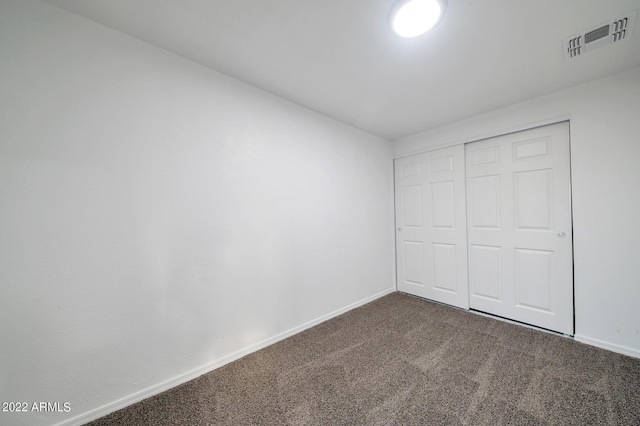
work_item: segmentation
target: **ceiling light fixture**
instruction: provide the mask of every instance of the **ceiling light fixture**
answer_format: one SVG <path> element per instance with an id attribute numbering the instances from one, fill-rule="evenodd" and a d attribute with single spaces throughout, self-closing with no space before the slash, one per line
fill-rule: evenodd
<path id="1" fill-rule="evenodd" d="M 441 19 L 445 11 L 447 4 L 447 0 L 397 0 L 393 5 L 390 12 L 390 24 L 393 31 L 397 36 L 404 38 L 414 38 L 424 34 L 433 28 Z"/>

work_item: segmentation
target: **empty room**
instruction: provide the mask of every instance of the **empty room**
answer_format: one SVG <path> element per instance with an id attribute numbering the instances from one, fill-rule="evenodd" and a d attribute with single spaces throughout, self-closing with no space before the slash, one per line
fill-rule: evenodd
<path id="1" fill-rule="evenodd" d="M 640 0 L 133 0 L 0 0 L 0 425 L 56 426 L 94 425 L 639 425 L 640 413 Z"/>

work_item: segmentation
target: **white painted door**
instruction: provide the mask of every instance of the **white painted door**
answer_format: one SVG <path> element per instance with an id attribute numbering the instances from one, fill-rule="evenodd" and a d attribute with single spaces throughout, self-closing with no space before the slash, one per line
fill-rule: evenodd
<path id="1" fill-rule="evenodd" d="M 573 280 L 569 128 L 568 123 L 561 123 L 472 143 L 466 145 L 467 205 L 470 307 L 474 309 L 564 333 L 573 335 Z"/>
<path id="2" fill-rule="evenodd" d="M 395 160 L 396 220 L 397 269 L 398 290 L 466 309 L 469 307 L 467 274 L 466 226 L 465 210 L 464 147 L 460 146 L 444 149 Z"/>

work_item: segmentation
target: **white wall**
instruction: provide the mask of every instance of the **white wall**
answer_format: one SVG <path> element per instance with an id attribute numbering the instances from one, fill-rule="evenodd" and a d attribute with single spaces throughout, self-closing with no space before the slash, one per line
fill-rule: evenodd
<path id="1" fill-rule="evenodd" d="M 0 424 L 42 425 L 68 421 L 75 424 L 187 379 L 339 311 L 393 289 L 393 237 L 392 156 L 390 143 L 265 93 L 162 50 L 35 0 L 0 0 L 0 401 L 51 402 L 70 402 L 71 413 L 0 413 Z"/>
<path id="2" fill-rule="evenodd" d="M 631 71 L 492 112 L 443 127 L 394 141 L 394 156 L 399 157 L 415 152 L 462 143 L 568 118 L 571 126 L 571 159 L 573 194 L 576 339 L 640 358 L 640 245 L 640 68 Z"/>

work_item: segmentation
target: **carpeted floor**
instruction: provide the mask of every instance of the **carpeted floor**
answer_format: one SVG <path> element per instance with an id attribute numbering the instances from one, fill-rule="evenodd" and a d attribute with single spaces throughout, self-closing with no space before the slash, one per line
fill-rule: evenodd
<path id="1" fill-rule="evenodd" d="M 94 425 L 478 425 L 640 425 L 640 360 L 581 344 L 569 339 L 432 303 L 398 293 L 394 293 L 243 358 L 185 384 L 90 423 Z"/>

